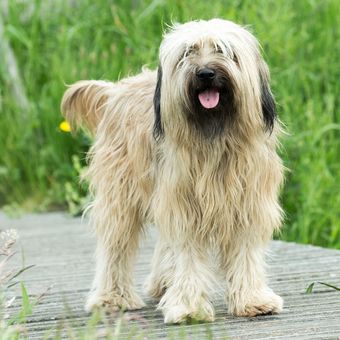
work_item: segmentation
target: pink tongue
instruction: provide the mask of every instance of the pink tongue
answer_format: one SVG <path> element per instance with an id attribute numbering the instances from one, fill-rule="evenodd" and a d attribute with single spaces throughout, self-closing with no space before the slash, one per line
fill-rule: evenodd
<path id="1" fill-rule="evenodd" d="M 201 104 L 204 108 L 209 109 L 213 108 L 217 106 L 219 102 L 219 93 L 217 90 L 209 89 L 199 93 L 198 97 Z"/>

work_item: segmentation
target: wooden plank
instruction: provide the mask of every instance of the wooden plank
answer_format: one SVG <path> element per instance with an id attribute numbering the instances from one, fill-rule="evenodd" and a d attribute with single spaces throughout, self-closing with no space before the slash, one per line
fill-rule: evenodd
<path id="1" fill-rule="evenodd" d="M 269 281 L 272 288 L 285 299 L 285 308 L 281 315 L 271 315 L 252 318 L 238 318 L 228 315 L 224 304 L 221 290 L 217 290 L 214 299 L 216 311 L 216 322 L 209 324 L 204 324 L 177 326 L 164 326 L 161 313 L 155 310 L 156 302 L 143 295 L 143 283 L 149 271 L 149 264 L 156 237 L 156 230 L 152 227 L 143 243 L 135 270 L 136 289 L 141 293 L 147 303 L 147 307 L 141 311 L 129 312 L 124 315 L 122 334 L 126 336 L 135 328 L 140 332 L 144 332 L 147 339 L 154 339 L 172 337 L 177 338 L 183 330 L 193 338 L 240 339 L 340 339 L 340 293 L 323 286 L 316 285 L 314 294 L 305 294 L 306 287 L 312 282 L 317 281 L 327 282 L 339 286 L 340 280 L 340 251 L 277 241 L 271 242 L 271 254 L 268 259 L 269 267 Z M 83 311 L 84 300 L 90 286 L 94 268 L 93 256 L 95 241 L 87 224 L 61 213 L 37 215 L 28 215 L 12 221 L 0 212 L 0 229 L 13 228 L 18 229 L 20 236 L 20 245 L 25 253 L 25 265 L 37 265 L 21 276 L 30 294 L 40 294 L 53 284 L 53 287 L 34 311 L 27 324 L 30 339 L 41 339 L 47 330 L 59 328 L 62 323 L 71 324 L 77 328 L 84 328 L 89 319 L 89 315 Z M 21 309 L 20 300 L 18 297 L 11 310 L 12 315 Z M 20 266 L 20 255 L 10 263 L 12 268 Z"/>

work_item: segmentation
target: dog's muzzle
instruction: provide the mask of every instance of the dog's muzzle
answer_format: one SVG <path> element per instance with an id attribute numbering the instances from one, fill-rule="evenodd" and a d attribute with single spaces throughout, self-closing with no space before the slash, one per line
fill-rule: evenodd
<path id="1" fill-rule="evenodd" d="M 212 86 L 213 81 L 216 77 L 216 73 L 213 69 L 209 68 L 203 68 L 198 71 L 196 75 L 201 85 L 202 90 L 200 90 L 198 94 L 198 98 L 202 106 L 207 109 L 211 109 L 216 107 L 218 105 L 219 101 L 219 96 L 220 94 L 218 90 Z"/>

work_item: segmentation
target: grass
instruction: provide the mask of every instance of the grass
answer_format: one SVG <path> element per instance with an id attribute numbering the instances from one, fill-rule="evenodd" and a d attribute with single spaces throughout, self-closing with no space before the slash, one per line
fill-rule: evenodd
<path id="1" fill-rule="evenodd" d="M 14 293 L 8 290 L 19 282 L 14 280 L 23 272 L 33 266 L 24 267 L 20 269 L 13 269 L 9 270 L 7 267 L 10 260 L 17 253 L 13 249 L 18 237 L 17 231 L 13 229 L 6 230 L 0 230 L 0 336 L 1 340 L 19 339 L 19 335 L 24 334 L 26 331 L 23 325 L 28 315 L 32 314 L 33 305 L 30 302 L 24 283 L 20 282 L 21 290 L 22 307 L 15 317 L 10 315 L 10 309 L 16 297 L 14 296 L 10 297 L 8 296 Z"/>
<path id="2" fill-rule="evenodd" d="M 340 288 L 336 286 L 332 285 L 328 283 L 320 282 L 311 282 L 313 283 L 309 284 L 306 290 L 307 295 L 308 294 L 311 294 L 313 291 L 315 283 L 322 285 L 335 290 L 336 291 L 340 291 Z"/>
<path id="3" fill-rule="evenodd" d="M 0 64 L 0 107 L 0 205 L 28 210 L 43 210 L 65 207 L 68 202 L 75 205 L 83 201 L 86 189 L 78 187 L 79 164 L 84 165 L 84 155 L 90 142 L 83 136 L 73 137 L 58 128 L 61 118 L 59 110 L 60 99 L 65 89 L 65 84 L 81 79 L 115 79 L 138 72 L 144 64 L 152 68 L 157 66 L 157 54 L 163 28 L 172 21 L 186 21 L 199 18 L 223 17 L 250 26 L 263 45 L 265 57 L 271 69 L 273 90 L 279 105 L 279 114 L 290 135 L 284 139 L 281 153 L 289 170 L 282 200 L 286 214 L 286 224 L 280 237 L 286 240 L 340 248 L 340 224 L 339 211 L 340 201 L 339 172 L 340 128 L 339 120 L 340 66 L 340 27 L 338 23 L 338 0 L 317 1 L 311 0 L 253 0 L 213 1 L 147 0 L 116 1 L 104 0 L 56 0 L 52 2 L 14 0 L 9 2 L 8 14 L 4 19 L 5 34 L 11 45 L 16 56 L 30 108 L 25 116 L 18 107 L 16 99 L 11 93 L 8 81 L 8 71 Z"/>

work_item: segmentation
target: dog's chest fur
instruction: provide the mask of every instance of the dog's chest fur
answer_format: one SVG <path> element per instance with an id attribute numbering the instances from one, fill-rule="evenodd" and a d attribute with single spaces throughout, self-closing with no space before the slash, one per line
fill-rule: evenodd
<path id="1" fill-rule="evenodd" d="M 173 221 L 169 224 L 174 226 L 174 232 L 179 228 L 184 231 L 204 236 L 211 235 L 214 230 L 218 235 L 225 234 L 231 234 L 232 230 L 243 224 L 242 220 L 247 218 L 248 212 L 246 206 L 253 199 L 249 196 L 254 190 L 245 185 L 250 182 L 255 187 L 259 184 L 254 173 L 253 157 L 251 153 L 247 155 L 242 155 L 234 150 L 229 150 L 224 143 L 210 143 L 200 147 L 194 146 L 189 147 L 174 145 L 166 141 L 159 147 L 159 155 L 155 172 L 155 183 L 153 199 L 153 207 L 156 223 L 163 224 L 164 219 Z M 172 214 L 173 211 L 180 211 L 182 215 Z"/>

